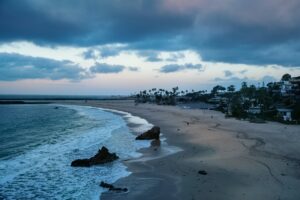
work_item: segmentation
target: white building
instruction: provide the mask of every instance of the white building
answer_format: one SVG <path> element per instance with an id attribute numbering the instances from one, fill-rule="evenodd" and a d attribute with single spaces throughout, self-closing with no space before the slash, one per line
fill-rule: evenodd
<path id="1" fill-rule="evenodd" d="M 290 94 L 290 93 L 292 90 L 293 84 L 289 81 L 281 81 L 280 84 L 280 93 L 284 96 Z"/>
<path id="2" fill-rule="evenodd" d="M 285 121 L 292 121 L 292 109 L 284 108 L 277 108 L 278 113 L 280 117 L 283 117 L 281 118 Z"/>
<path id="3" fill-rule="evenodd" d="M 253 107 L 255 106 L 251 107 L 247 110 L 248 113 L 255 114 L 260 114 L 261 112 L 261 107 L 259 106 Z"/>

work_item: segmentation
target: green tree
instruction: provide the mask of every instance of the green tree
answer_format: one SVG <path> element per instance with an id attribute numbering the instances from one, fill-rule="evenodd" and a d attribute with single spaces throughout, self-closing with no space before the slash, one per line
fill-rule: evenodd
<path id="1" fill-rule="evenodd" d="M 291 75 L 287 73 L 288 74 L 284 74 L 281 79 L 283 81 L 289 81 L 291 79 Z"/>
<path id="2" fill-rule="evenodd" d="M 248 87 L 247 82 L 242 82 L 241 87 L 241 89 L 244 89 Z"/>
<path id="3" fill-rule="evenodd" d="M 241 96 L 239 95 L 235 95 L 232 97 L 231 104 L 231 108 L 232 116 L 238 118 L 246 118 L 247 116 L 247 114 L 243 106 L 243 102 Z"/>
<path id="4" fill-rule="evenodd" d="M 214 87 L 211 92 L 213 94 L 217 94 L 221 91 L 225 91 L 227 89 L 225 87 L 218 85 Z"/>
<path id="5" fill-rule="evenodd" d="M 235 90 L 235 86 L 233 85 L 231 85 L 227 87 L 227 91 L 230 92 L 234 92 Z"/>

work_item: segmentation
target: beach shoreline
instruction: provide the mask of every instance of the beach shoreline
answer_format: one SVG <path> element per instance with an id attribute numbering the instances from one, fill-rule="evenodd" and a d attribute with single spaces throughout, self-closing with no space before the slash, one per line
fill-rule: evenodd
<path id="1" fill-rule="evenodd" d="M 116 186 L 128 187 L 130 192 L 123 194 L 104 193 L 100 199 L 223 199 L 299 199 L 300 173 L 298 172 L 300 167 L 300 147 L 299 143 L 300 137 L 300 127 L 296 125 L 287 125 L 271 122 L 264 124 L 255 124 L 234 119 L 226 119 L 222 113 L 216 111 L 192 109 L 188 110 L 172 106 L 161 106 L 146 104 L 135 105 L 133 101 L 65 101 L 60 103 L 83 105 L 113 109 L 127 112 L 145 119 L 152 124 L 160 126 L 169 145 L 177 146 L 184 150 L 173 155 L 153 160 L 125 163 L 133 174 L 116 182 Z M 142 153 L 146 154 L 154 150 L 150 148 Z M 199 171 L 205 171 L 208 175 L 199 174 Z"/>

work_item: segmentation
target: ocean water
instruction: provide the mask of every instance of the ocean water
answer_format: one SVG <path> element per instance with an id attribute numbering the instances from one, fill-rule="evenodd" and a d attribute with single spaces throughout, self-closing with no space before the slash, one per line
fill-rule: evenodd
<path id="1" fill-rule="evenodd" d="M 81 106 L 66 106 L 49 104 L 51 105 L 0 105 L 0 199 L 99 199 L 101 194 L 105 189 L 99 187 L 99 182 L 104 181 L 111 183 L 130 174 L 126 167 L 121 161 L 125 159 L 137 158 L 142 155 L 136 151 L 142 148 L 151 145 L 146 141 L 135 141 L 132 131 L 142 132 L 153 126 L 145 120 L 123 112 L 115 113 L 105 110 L 97 108 Z M 86 168 L 72 168 L 70 165 L 72 160 L 80 158 L 88 158 L 94 155 L 104 144 L 112 152 L 116 152 L 120 159 L 112 163 Z M 128 122 L 135 124 L 133 129 L 127 126 Z"/>

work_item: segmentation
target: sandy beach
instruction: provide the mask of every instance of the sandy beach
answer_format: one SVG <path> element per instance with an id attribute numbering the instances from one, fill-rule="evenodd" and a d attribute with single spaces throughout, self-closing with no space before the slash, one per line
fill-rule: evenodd
<path id="1" fill-rule="evenodd" d="M 125 162 L 132 174 L 128 177 L 121 179 L 114 184 L 118 186 L 128 187 L 130 191 L 124 194 L 104 193 L 100 199 L 202 199 L 239 200 L 243 199 L 247 200 L 258 199 L 265 200 L 269 199 L 294 200 L 300 199 L 300 126 L 268 122 L 264 124 L 256 124 L 225 117 L 222 113 L 210 110 L 184 109 L 174 106 L 162 106 L 147 104 L 135 105 L 133 101 L 92 101 L 84 102 L 76 101 L 64 103 L 85 105 L 119 110 L 128 112 L 146 119 L 151 123 L 160 127 L 163 134 L 167 139 L 167 144 L 180 147 L 183 151 L 161 158 L 147 161 Z M 145 155 L 150 156 L 156 154 L 159 148 L 153 147 L 143 151 Z M 207 175 L 198 174 L 200 170 L 206 171 Z"/>

